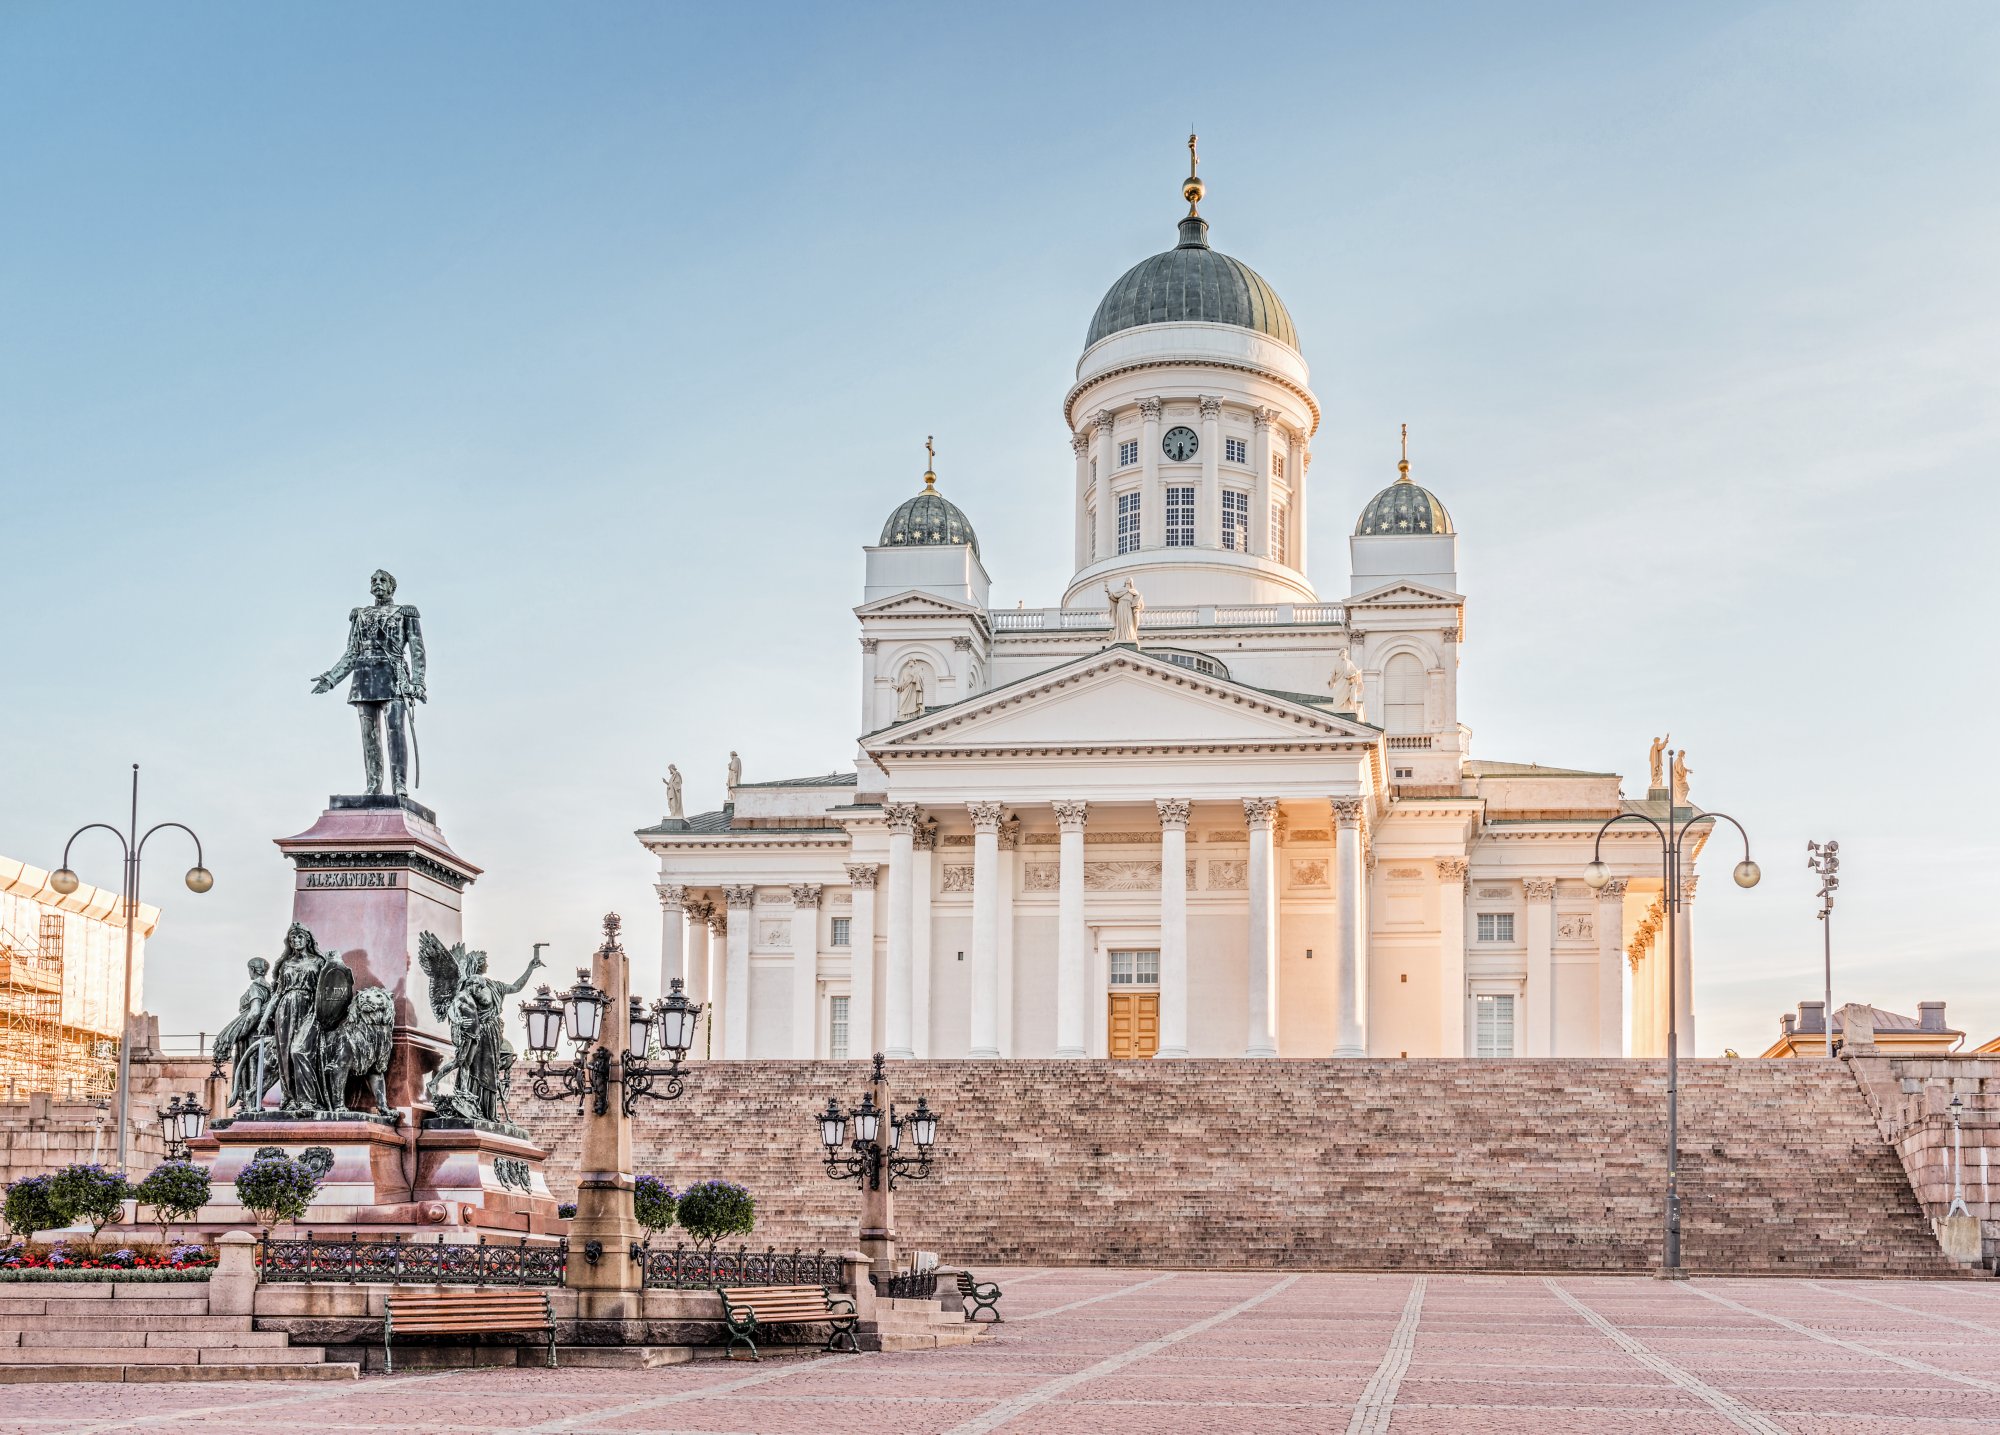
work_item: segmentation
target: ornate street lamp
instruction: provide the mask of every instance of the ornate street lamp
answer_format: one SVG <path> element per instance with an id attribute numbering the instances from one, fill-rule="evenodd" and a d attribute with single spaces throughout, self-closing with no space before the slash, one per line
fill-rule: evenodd
<path id="1" fill-rule="evenodd" d="M 1961 1120 L 1963 1105 L 1960 1096 L 1954 1095 L 1949 1105 L 1952 1122 L 1953 1144 L 1953 1198 L 1946 1214 L 1948 1218 L 1955 1216 L 1965 1216 L 1970 1214 L 1964 1198 L 1961 1134 Z"/>
<path id="2" fill-rule="evenodd" d="M 878 1277 L 894 1279 L 896 1259 L 892 1194 L 898 1182 L 928 1180 L 940 1121 L 921 1096 L 914 1111 L 898 1116 L 890 1097 L 882 1053 L 875 1054 L 870 1085 L 850 1114 L 842 1111 L 837 1098 L 829 1098 L 825 1109 L 812 1117 L 825 1159 L 825 1173 L 831 1180 L 856 1180 L 862 1194 L 861 1249 L 871 1256 Z M 906 1131 L 916 1154 L 906 1152 L 902 1144 Z"/>
<path id="3" fill-rule="evenodd" d="M 121 1174 L 127 1170 L 130 1115 L 130 999 L 134 958 L 134 934 L 139 903 L 142 852 L 147 841 L 162 828 L 175 828 L 187 834 L 195 843 L 197 863 L 184 874 L 185 887 L 197 894 L 208 892 L 214 885 L 213 874 L 204 866 L 200 840 L 193 830 L 178 822 L 158 822 L 142 836 L 137 832 L 138 763 L 132 767 L 131 802 L 127 832 L 122 833 L 108 823 L 90 823 L 76 830 L 65 845 L 62 866 L 50 874 L 49 885 L 58 893 L 66 896 L 78 890 L 82 881 L 69 865 L 70 849 L 77 837 L 96 827 L 111 832 L 120 840 L 124 856 L 123 905 L 124 927 L 124 980 L 120 998 L 121 1015 L 117 1087 L 117 1165 Z"/>
<path id="4" fill-rule="evenodd" d="M 1836 839 L 1823 843 L 1808 840 L 1808 868 L 1821 878 L 1821 888 L 1818 894 L 1822 904 L 1817 915 L 1823 926 L 1824 954 L 1824 1019 L 1826 1054 L 1830 1060 L 1834 1055 L 1832 1024 L 1833 1008 L 1831 997 L 1830 914 L 1834 905 L 1833 892 L 1838 888 L 1839 844 Z"/>
<path id="5" fill-rule="evenodd" d="M 210 1113 L 191 1092 L 174 1096 L 168 1105 L 160 1110 L 158 1118 L 165 1138 L 167 1159 L 171 1161 L 186 1161 L 190 1155 L 189 1144 L 205 1134 Z"/>
<path id="6" fill-rule="evenodd" d="M 1744 855 L 1731 874 L 1738 886 L 1747 889 L 1758 884 L 1762 871 L 1750 857 L 1747 831 L 1729 814 L 1705 811 L 1680 819 L 1676 814 L 1687 810 L 1669 798 L 1665 826 L 1644 813 L 1624 812 L 1603 822 L 1595 839 L 1592 860 L 1584 868 L 1583 879 L 1593 890 L 1602 889 L 1613 876 L 1610 867 L 1600 859 L 1603 834 L 1619 821 L 1639 821 L 1652 827 L 1663 843 L 1663 885 L 1667 962 L 1667 1123 L 1666 1180 L 1662 1277 L 1682 1279 L 1680 1198 L 1678 1188 L 1678 1038 L 1676 1008 L 1676 924 L 1682 901 L 1683 843 L 1696 824 L 1726 820 L 1736 827 L 1744 842 Z M 1671 749 L 1667 754 L 1670 764 L 1676 755 Z"/>
<path id="7" fill-rule="evenodd" d="M 670 994 L 648 1007 L 636 996 L 630 998 L 622 1035 L 624 1048 L 615 1059 L 603 1039 L 605 1012 L 613 999 L 593 984 L 588 969 L 579 969 L 576 984 L 558 998 L 546 984 L 520 1006 L 526 1027 L 531 1092 L 540 1100 L 575 1098 L 580 1115 L 587 1099 L 595 1116 L 608 1112 L 610 1086 L 621 1087 L 620 1112 L 631 1117 L 642 1097 L 670 1101 L 684 1095 L 685 1061 L 702 1006 L 687 1000 L 680 977 L 672 980 Z M 574 1049 L 567 1063 L 551 1064 L 561 1036 L 566 1033 Z M 615 944 L 619 920 L 611 915 L 605 922 L 606 944 Z M 668 1058 L 664 1065 L 652 1060 L 658 1053 Z"/>

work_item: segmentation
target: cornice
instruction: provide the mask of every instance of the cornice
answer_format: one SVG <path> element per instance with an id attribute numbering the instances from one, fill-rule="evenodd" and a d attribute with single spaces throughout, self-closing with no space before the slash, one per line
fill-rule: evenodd
<path id="1" fill-rule="evenodd" d="M 1311 391 L 1292 379 L 1264 366 L 1206 358 L 1172 357 L 1136 361 L 1097 373 L 1073 385 L 1063 401 L 1063 416 L 1066 427 L 1073 430 L 1078 426 L 1075 414 L 1079 400 L 1093 388 L 1110 380 L 1134 373 L 1166 368 L 1201 368 L 1251 374 L 1274 383 L 1298 397 L 1312 415 L 1310 434 L 1316 433 L 1322 418 L 1321 408 Z"/>

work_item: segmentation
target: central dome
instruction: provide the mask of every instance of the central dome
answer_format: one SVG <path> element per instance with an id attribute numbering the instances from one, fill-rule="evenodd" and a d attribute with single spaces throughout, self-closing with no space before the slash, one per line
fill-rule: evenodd
<path id="1" fill-rule="evenodd" d="M 1249 266 L 1208 246 L 1206 222 L 1194 214 L 1180 220 L 1180 243 L 1174 248 L 1150 257 L 1126 272 L 1106 293 L 1091 322 L 1086 341 L 1086 349 L 1109 335 L 1146 325 L 1166 323 L 1214 323 L 1231 325 L 1262 333 L 1296 350 L 1299 342 L 1290 315 L 1272 287 Z"/>

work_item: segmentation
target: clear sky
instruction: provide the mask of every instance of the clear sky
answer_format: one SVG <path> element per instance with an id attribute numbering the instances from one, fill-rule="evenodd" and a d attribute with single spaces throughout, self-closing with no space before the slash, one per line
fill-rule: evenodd
<path id="1" fill-rule="evenodd" d="M 615 908 L 650 956 L 658 912 L 634 828 L 659 819 L 666 763 L 687 773 L 690 811 L 716 805 L 730 747 L 755 781 L 849 764 L 862 546 L 919 479 L 924 434 L 937 433 L 943 486 L 977 522 L 999 606 L 1054 604 L 1069 570 L 1071 459 L 1059 405 L 1099 295 L 1129 264 L 1172 243 L 1187 130 L 1200 128 L 1214 243 L 1258 268 L 1289 303 L 1326 412 L 1315 446 L 1312 578 L 1339 595 L 1352 514 L 1394 473 L 1397 424 L 1410 422 L 1415 472 L 1453 508 L 1469 605 L 1461 704 L 1479 756 L 1643 774 L 1647 739 L 1666 729 L 1689 748 L 1696 800 L 1744 820 L 1767 878 L 1744 894 L 1712 858 L 1695 917 L 1700 1053 L 1762 1049 L 1785 1008 L 1820 991 L 1808 836 L 1842 841 L 1835 1001 L 1944 999 L 1977 1041 L 1998 1033 L 1993 648 L 1985 600 L 2000 508 L 2000 232 L 2000 9 L 1988 4 L 745 6 L 430 4 L 121 6 L 17 0 L 0 7 L 0 596 L 9 629 L 0 706 L 0 852 L 50 867 L 73 826 L 122 813 L 128 763 L 145 764 L 144 817 L 194 825 L 218 882 L 202 899 L 177 886 L 184 852 L 155 846 L 145 896 L 165 908 L 146 993 L 167 1031 L 214 1030 L 232 1011 L 247 957 L 274 954 L 288 918 L 288 869 L 271 845 L 359 782 L 354 723 L 340 699 L 309 694 L 379 564 L 423 612 L 433 655 L 420 796 L 484 877 L 470 894 L 468 935 L 509 978 L 544 939 L 560 971 Z M 116 854 L 94 838 L 75 862 L 87 881 L 117 882 Z"/>

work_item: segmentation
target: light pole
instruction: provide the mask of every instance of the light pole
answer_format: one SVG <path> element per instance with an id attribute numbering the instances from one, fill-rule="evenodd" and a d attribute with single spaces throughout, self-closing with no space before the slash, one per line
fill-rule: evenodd
<path id="1" fill-rule="evenodd" d="M 672 1101 L 684 1094 L 685 1060 L 702 1006 L 688 1001 L 677 977 L 669 994 L 648 1009 L 637 996 L 628 997 L 628 961 L 618 939 L 620 918 L 614 913 L 603 920 L 604 938 L 589 970 L 579 970 L 576 985 L 558 997 L 546 984 L 519 1007 L 526 1021 L 530 1090 L 541 1101 L 574 1100 L 583 1119 L 576 1214 L 571 1228 L 584 1260 L 568 1264 L 566 1283 L 575 1289 L 615 1294 L 636 1289 L 644 1275 L 627 1253 L 638 1250 L 640 1233 L 634 1212 L 631 1118 L 641 1098 Z M 569 1062 L 552 1066 L 550 1060 L 563 1034 L 573 1043 Z M 607 1010 L 621 1013 L 624 1027 L 604 1031 Z M 610 1046 L 621 1036 L 623 1049 L 615 1059 Z M 602 1264 L 607 1250 L 618 1254 L 609 1265 Z M 612 1086 L 620 1087 L 620 1100 L 611 1102 Z M 668 1058 L 664 1066 L 651 1059 L 662 1052 Z"/>
<path id="2" fill-rule="evenodd" d="M 1953 1132 L 1953 1198 L 1946 1214 L 1948 1218 L 1955 1216 L 1970 1216 L 1964 1197 L 1962 1170 L 1961 1119 L 1963 1104 L 1959 1096 L 1954 1095 L 1949 1105 Z"/>
<path id="3" fill-rule="evenodd" d="M 123 913 L 124 917 L 124 977 L 120 1000 L 121 1017 L 117 1092 L 117 1165 L 121 1174 L 127 1170 L 130 1085 L 130 999 L 134 954 L 134 934 L 139 899 L 142 852 L 146 842 L 158 831 L 171 827 L 185 832 L 196 844 L 197 863 L 185 875 L 185 885 L 197 895 L 212 889 L 214 878 L 203 863 L 200 839 L 191 829 L 178 822 L 158 822 L 142 836 L 137 831 L 138 782 L 139 764 L 132 767 L 131 801 L 128 830 L 124 833 L 107 823 L 91 823 L 77 829 L 65 844 L 62 866 L 50 876 L 50 885 L 61 895 L 73 894 L 82 883 L 69 864 L 70 848 L 78 836 L 95 827 L 109 831 L 120 840 L 124 855 Z"/>
<path id="4" fill-rule="evenodd" d="M 1818 895 L 1822 905 L 1817 915 L 1823 926 L 1824 950 L 1824 1019 L 1826 1054 L 1830 1060 L 1834 1055 L 1832 1023 L 1830 933 L 1830 914 L 1834 904 L 1833 892 L 1838 888 L 1839 844 L 1836 839 L 1823 843 L 1809 840 L 1807 844 L 1809 869 L 1821 878 L 1822 885 Z"/>
<path id="5" fill-rule="evenodd" d="M 1594 843 L 1592 861 L 1584 868 L 1584 881 L 1594 890 L 1601 889 L 1614 875 L 1601 858 L 1602 835 L 1619 821 L 1641 821 L 1652 827 L 1662 842 L 1667 968 L 1667 1112 L 1666 1181 L 1662 1278 L 1683 1279 L 1681 1260 L 1681 1220 L 1678 1184 L 1678 1072 L 1676 996 L 1676 925 L 1681 906 L 1683 844 L 1696 824 L 1725 820 L 1736 826 L 1744 842 L 1744 857 L 1733 870 L 1734 881 L 1742 888 L 1754 887 L 1762 877 L 1759 866 L 1750 858 L 1747 834 L 1737 820 L 1721 812 L 1692 813 L 1683 820 L 1677 814 L 1685 810 L 1669 799 L 1665 827 L 1646 814 L 1625 812 L 1603 822 Z"/>
<path id="6" fill-rule="evenodd" d="M 843 1113 L 834 1097 L 814 1119 L 824 1151 L 827 1176 L 833 1180 L 856 1180 L 862 1193 L 860 1246 L 885 1284 L 895 1275 L 896 1253 L 892 1193 L 898 1180 L 928 1180 L 940 1120 L 921 1096 L 914 1111 L 899 1117 L 894 1108 L 881 1052 L 874 1055 L 870 1087 L 851 1113 Z M 907 1131 L 917 1154 L 905 1154 L 900 1143 Z M 849 1144 L 849 1154 L 839 1154 L 842 1144 Z M 852 1138 L 846 1136 L 851 1120 Z"/>

